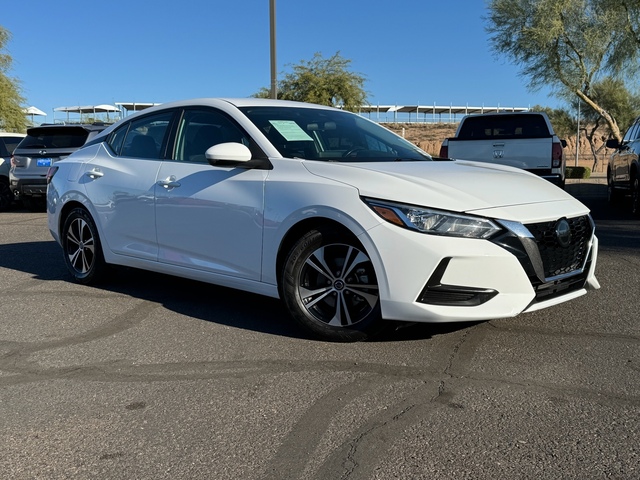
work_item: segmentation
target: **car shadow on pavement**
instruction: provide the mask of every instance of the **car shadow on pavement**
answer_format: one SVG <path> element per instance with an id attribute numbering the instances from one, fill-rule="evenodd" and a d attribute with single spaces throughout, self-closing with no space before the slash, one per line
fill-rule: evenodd
<path id="1" fill-rule="evenodd" d="M 99 286 L 107 290 L 159 303 L 169 310 L 187 316 L 222 325 L 275 335 L 310 340 L 316 339 L 290 318 L 282 302 L 277 299 L 196 281 L 124 267 L 117 267 L 112 271 L 116 279 Z M 389 322 L 389 327 L 381 334 L 368 342 L 380 342 L 421 340 L 463 329 L 475 324 L 471 322 L 437 325 L 433 324 L 397 322 Z"/>
<path id="2" fill-rule="evenodd" d="M 113 267 L 108 278 L 97 286 L 78 288 L 95 288 L 156 303 L 173 312 L 209 322 L 273 335 L 314 340 L 307 332 L 290 318 L 283 304 L 277 299 L 196 281 L 125 267 Z M 75 284 L 64 264 L 60 247 L 53 241 L 0 244 L 0 267 L 28 274 L 37 280 L 47 281 L 60 280 Z M 376 342 L 421 340 L 467 328 L 468 323 L 439 325 L 427 324 L 412 324 L 401 322 L 389 322 L 389 328 L 381 335 L 369 341 Z"/>

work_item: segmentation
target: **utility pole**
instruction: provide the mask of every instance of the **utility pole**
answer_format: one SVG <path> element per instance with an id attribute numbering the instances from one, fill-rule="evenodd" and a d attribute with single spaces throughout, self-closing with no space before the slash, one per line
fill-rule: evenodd
<path id="1" fill-rule="evenodd" d="M 277 83 L 276 50 L 276 0 L 270 0 L 270 46 L 271 68 L 271 81 L 270 98 L 277 99 Z"/>
<path id="2" fill-rule="evenodd" d="M 576 168 L 579 164 L 579 151 L 580 143 L 579 145 L 580 139 L 580 113 L 581 102 L 579 98 L 578 100 L 578 105 L 577 126 L 576 147 L 575 167 L 576 165 Z"/>

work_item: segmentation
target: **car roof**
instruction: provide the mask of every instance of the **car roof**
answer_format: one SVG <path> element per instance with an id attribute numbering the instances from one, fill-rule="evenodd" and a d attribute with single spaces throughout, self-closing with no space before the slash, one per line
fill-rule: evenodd
<path id="1" fill-rule="evenodd" d="M 27 135 L 24 133 L 20 133 L 4 132 L 0 132 L 0 136 L 3 137 L 23 137 Z"/>
<path id="2" fill-rule="evenodd" d="M 99 123 L 94 124 L 42 124 L 38 126 L 34 126 L 27 129 L 28 134 L 35 130 L 50 129 L 75 129 L 80 128 L 84 129 L 88 131 L 99 131 L 103 130 L 111 124 Z"/>
<path id="3" fill-rule="evenodd" d="M 259 98 L 250 97 L 244 98 L 222 97 L 201 97 L 168 102 L 155 105 L 151 107 L 140 110 L 120 120 L 99 134 L 97 138 L 100 141 L 125 122 L 133 120 L 138 117 L 172 108 L 176 108 L 194 106 L 208 106 L 222 108 L 230 105 L 238 108 L 245 107 L 271 106 L 284 107 L 311 108 L 329 110 L 336 110 L 336 108 L 327 106 L 302 102 L 284 100 Z"/>

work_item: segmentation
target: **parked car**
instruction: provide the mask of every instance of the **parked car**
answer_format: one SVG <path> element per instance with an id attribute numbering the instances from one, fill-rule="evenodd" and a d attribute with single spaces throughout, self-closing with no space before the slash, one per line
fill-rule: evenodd
<path id="1" fill-rule="evenodd" d="M 611 156 L 609 162 L 607 169 L 608 197 L 612 204 L 618 202 L 627 195 L 631 195 L 631 210 L 634 215 L 640 216 L 640 168 L 639 164 L 640 144 L 640 117 L 638 117 L 629 128 L 626 132 L 621 143 L 616 139 L 611 139 L 606 142 L 607 147 L 615 150 Z"/>
<path id="2" fill-rule="evenodd" d="M 21 200 L 25 207 L 31 210 L 44 210 L 46 189 L 46 175 L 48 168 L 56 162 L 66 157 L 83 145 L 101 131 L 108 126 L 101 123 L 88 125 L 67 125 L 53 124 L 29 128 L 26 135 L 15 149 L 11 162 L 11 167 L 9 176 L 11 192 L 17 200 Z"/>
<path id="3" fill-rule="evenodd" d="M 416 146 L 370 120 L 342 110 L 302 103 L 250 98 L 189 100 L 155 106 L 121 120 L 69 157 L 54 164 L 48 171 L 48 226 L 74 279 L 84 285 L 100 281 L 110 265 L 125 265 L 281 298 L 293 318 L 323 340 L 359 341 L 380 332 L 387 320 L 422 322 L 474 321 L 509 317 L 574 299 L 599 286 L 595 276 L 598 242 L 588 209 L 576 199 L 538 176 L 511 167 L 464 161 L 435 161 Z"/>
<path id="4" fill-rule="evenodd" d="M 0 132 L 0 210 L 4 210 L 10 206 L 13 200 L 13 195 L 10 189 L 9 173 L 11 162 L 11 155 L 18 144 L 25 136 L 25 134 L 19 133 Z"/>

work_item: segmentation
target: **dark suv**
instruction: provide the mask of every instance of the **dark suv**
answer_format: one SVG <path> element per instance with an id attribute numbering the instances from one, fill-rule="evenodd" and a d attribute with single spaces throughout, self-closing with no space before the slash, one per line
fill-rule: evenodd
<path id="1" fill-rule="evenodd" d="M 631 194 L 631 207 L 633 215 L 640 216 L 640 168 L 639 164 L 640 146 L 640 117 L 638 117 L 626 132 L 621 143 L 615 139 L 611 139 L 606 142 L 606 146 L 615 150 L 610 158 L 607 170 L 608 190 L 608 194 L 610 202 L 616 202 L 620 200 L 627 194 Z"/>
<path id="2" fill-rule="evenodd" d="M 26 135 L 22 133 L 14 133 L 0 132 L 0 211 L 9 208 L 13 199 L 13 195 L 10 189 L 9 173 L 10 169 L 10 162 L 13 151 Z"/>
<path id="3" fill-rule="evenodd" d="M 46 189 L 46 175 L 49 167 L 57 161 L 65 158 L 78 149 L 109 125 L 101 123 L 88 125 L 43 125 L 27 129 L 27 136 L 19 143 L 14 152 L 11 160 L 10 179 L 10 188 L 15 198 L 22 201 L 24 206 L 30 210 L 43 210 L 45 205 Z"/>

